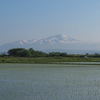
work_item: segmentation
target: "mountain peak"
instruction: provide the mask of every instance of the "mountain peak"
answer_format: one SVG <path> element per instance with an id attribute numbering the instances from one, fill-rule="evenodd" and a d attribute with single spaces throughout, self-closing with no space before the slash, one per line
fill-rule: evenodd
<path id="1" fill-rule="evenodd" d="M 41 44 L 44 42 L 49 42 L 50 44 L 59 43 L 65 43 L 63 44 L 70 43 L 77 43 L 82 41 L 78 40 L 68 37 L 67 36 L 63 34 L 59 34 L 59 35 L 50 36 L 50 37 L 39 40 L 42 41 Z"/>
<path id="2" fill-rule="evenodd" d="M 19 47 L 28 48 L 33 48 L 39 50 L 37 49 L 42 49 L 47 48 L 45 49 L 52 48 L 57 48 L 58 45 L 58 48 L 64 45 L 63 49 L 64 48 L 66 48 L 69 44 L 71 47 L 72 43 L 74 46 L 76 42 L 76 44 L 81 43 L 83 42 L 76 39 L 71 38 L 63 34 L 59 34 L 57 35 L 56 35 L 45 38 L 37 40 L 34 39 L 30 40 L 20 40 L 13 42 L 5 44 L 0 47 L 0 49 L 4 51 L 12 48 L 18 48 L 16 47 L 21 48 Z"/>

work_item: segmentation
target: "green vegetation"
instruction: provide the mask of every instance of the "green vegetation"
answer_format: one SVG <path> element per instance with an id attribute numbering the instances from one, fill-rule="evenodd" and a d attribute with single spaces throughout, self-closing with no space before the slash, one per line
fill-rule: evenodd
<path id="1" fill-rule="evenodd" d="M 50 54 L 40 51 L 36 50 L 38 51 L 36 51 L 31 48 L 28 50 L 27 50 L 24 48 L 13 48 L 15 49 L 11 49 L 7 52 L 8 54 L 8 56 L 19 57 L 48 57 L 61 56 L 67 56 L 67 53 L 53 52 L 48 53 Z"/>
<path id="2" fill-rule="evenodd" d="M 36 51 L 31 48 L 27 50 L 24 48 L 16 48 L 12 49 L 8 50 L 8 51 L 7 53 L 9 54 L 4 53 L 3 52 L 0 56 L 0 63 L 47 63 L 62 62 L 100 62 L 100 54 L 95 53 L 94 55 L 89 55 L 88 53 L 84 55 L 68 55 L 67 53 L 53 52 L 47 53 L 40 51 Z"/>
<path id="3" fill-rule="evenodd" d="M 47 63 L 60 62 L 100 62 L 100 58 L 87 58 L 73 57 L 0 57 L 0 63 Z"/>
<path id="4" fill-rule="evenodd" d="M 8 56 L 21 57 L 43 57 L 48 56 L 48 54 L 41 51 L 36 51 L 31 48 L 28 50 L 27 50 L 24 48 L 13 48 L 15 49 L 11 49 L 7 52 L 8 54 Z"/>

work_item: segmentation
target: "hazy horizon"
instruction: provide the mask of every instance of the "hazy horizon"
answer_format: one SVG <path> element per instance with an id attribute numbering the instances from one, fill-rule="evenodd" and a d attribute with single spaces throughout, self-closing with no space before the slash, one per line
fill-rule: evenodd
<path id="1" fill-rule="evenodd" d="M 97 44 L 99 43 L 88 41 L 83 41 L 82 39 L 82 41 L 78 39 L 70 37 L 64 34 L 56 34 L 58 35 L 53 35 L 46 37 L 39 38 L 35 39 L 37 38 L 29 39 L 22 39 L 16 40 L 2 44 L 0 46 L 8 44 L 17 42 L 22 41 L 26 42 L 27 41 L 37 41 L 45 39 L 52 38 L 59 36 L 59 35 L 64 36 L 69 38 L 74 39 L 81 42 L 82 43 L 93 44 Z"/>
<path id="2" fill-rule="evenodd" d="M 8 0 L 3 0 L 5 1 L 0 1 L 1 16 L 0 17 L 0 45 L 1 45 L 22 39 L 37 39 L 46 38 L 50 36 L 61 34 L 63 34 L 69 37 L 84 41 L 86 41 L 90 43 L 100 43 L 100 38 L 99 40 L 100 34 L 100 27 L 99 29 L 100 23 L 100 15 L 99 11 L 100 7 L 100 2 L 99 0 L 93 1 L 95 0 L 91 0 L 85 1 L 87 0 L 82 1 L 78 0 L 62 0 L 64 1 L 56 0 L 58 1 L 52 0 L 49 1 L 45 0 L 27 0 L 19 0 L 15 1 L 11 0 L 7 1 Z"/>

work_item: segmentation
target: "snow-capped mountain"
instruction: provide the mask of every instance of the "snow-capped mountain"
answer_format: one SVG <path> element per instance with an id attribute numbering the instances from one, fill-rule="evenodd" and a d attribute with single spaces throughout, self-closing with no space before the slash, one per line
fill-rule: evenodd
<path id="1" fill-rule="evenodd" d="M 77 40 L 66 36 L 66 35 L 61 35 L 61 34 L 53 36 L 47 38 L 41 39 L 35 42 L 40 44 L 47 43 L 53 44 L 60 43 L 65 43 L 63 44 L 70 43 L 81 43 L 83 41 Z"/>
<path id="2" fill-rule="evenodd" d="M 36 39 L 31 39 L 33 40 L 20 40 L 9 43 L 3 45 L 17 45 L 15 46 L 20 45 L 31 44 L 37 41 Z"/>
<path id="3" fill-rule="evenodd" d="M 0 47 L 0 52 L 8 51 L 9 49 L 16 48 L 27 48 L 25 49 L 33 48 L 35 50 L 43 50 L 47 49 L 45 50 L 50 49 L 57 49 L 72 50 L 88 50 L 86 49 L 90 50 L 93 49 L 97 49 L 97 47 L 100 47 L 96 44 L 97 45 L 91 44 L 89 44 L 85 42 L 75 39 L 74 39 L 70 37 L 68 37 L 65 35 L 58 34 L 60 35 L 56 35 L 41 39 L 37 40 L 36 39 L 28 40 L 20 40 L 13 42 L 5 44 L 1 46 Z"/>
<path id="4" fill-rule="evenodd" d="M 16 45 L 14 46 L 20 45 L 33 44 L 43 44 L 47 43 L 45 44 L 50 43 L 51 44 L 62 43 L 66 44 L 67 43 L 82 43 L 82 41 L 78 40 L 65 36 L 67 35 L 62 35 L 61 34 L 57 35 L 51 36 L 50 37 L 37 40 L 36 39 L 28 40 L 20 40 L 9 43 L 3 45 Z"/>

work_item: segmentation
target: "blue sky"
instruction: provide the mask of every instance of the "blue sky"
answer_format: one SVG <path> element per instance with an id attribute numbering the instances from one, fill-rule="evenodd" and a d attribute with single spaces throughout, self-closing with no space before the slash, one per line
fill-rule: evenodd
<path id="1" fill-rule="evenodd" d="M 48 37 L 53 35 L 62 34 L 66 35 L 73 38 L 85 41 L 95 42 L 99 42 L 100 44 L 100 0 L 0 0 L 0 45 L 1 45 L 5 43 L 11 42 L 22 39 L 38 39 Z"/>

